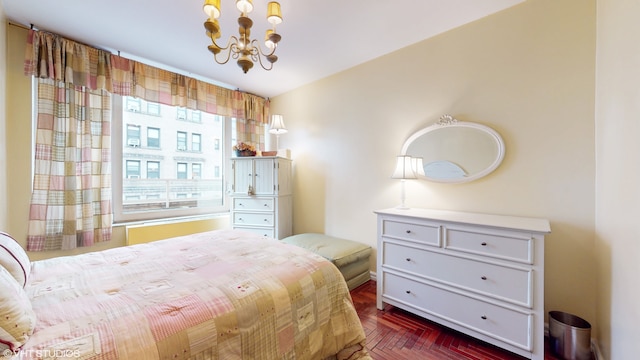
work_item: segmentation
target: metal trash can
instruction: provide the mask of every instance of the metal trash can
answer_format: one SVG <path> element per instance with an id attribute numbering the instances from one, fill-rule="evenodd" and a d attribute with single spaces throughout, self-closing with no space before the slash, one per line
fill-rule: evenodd
<path id="1" fill-rule="evenodd" d="M 559 311 L 549 311 L 549 330 L 551 350 L 558 356 L 566 360 L 592 360 L 590 344 L 591 332 L 591 326 L 589 322 L 577 316 L 567 313 Z"/>

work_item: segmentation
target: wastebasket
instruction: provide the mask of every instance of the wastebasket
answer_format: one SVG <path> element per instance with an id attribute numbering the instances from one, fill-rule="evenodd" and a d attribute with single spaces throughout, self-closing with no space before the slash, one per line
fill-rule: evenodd
<path id="1" fill-rule="evenodd" d="M 566 360 L 591 360 L 590 337 L 591 339 L 591 326 L 589 322 L 577 316 L 567 313 L 559 311 L 549 311 L 549 330 L 551 350 L 557 355 Z"/>

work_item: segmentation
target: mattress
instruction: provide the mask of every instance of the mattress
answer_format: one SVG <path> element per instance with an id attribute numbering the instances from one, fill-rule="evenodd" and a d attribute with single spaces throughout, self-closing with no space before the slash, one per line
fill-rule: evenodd
<path id="1" fill-rule="evenodd" d="M 220 230 L 80 255 L 32 262 L 30 279 L 25 289 L 37 318 L 35 331 L 18 354 L 19 358 L 49 357 L 65 355 L 85 359 L 370 359 L 365 348 L 365 335 L 341 273 L 327 259 L 301 248 L 239 230 Z"/>

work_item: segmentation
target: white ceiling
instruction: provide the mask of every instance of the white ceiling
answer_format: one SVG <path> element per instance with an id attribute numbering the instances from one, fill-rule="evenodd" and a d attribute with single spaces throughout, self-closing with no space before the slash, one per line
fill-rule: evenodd
<path id="1" fill-rule="evenodd" d="M 202 10 L 203 0 L 71 0 L 53 1 L 31 0 L 0 0 L 9 22 L 55 33 L 71 39 L 114 52 L 120 51 L 123 56 L 169 70 L 224 86 L 268 97 L 272 97 L 365 62 L 517 4 L 525 0 L 400 0 L 394 1 L 368 0 L 335 0 L 313 1 L 280 0 L 284 21 L 276 29 L 283 36 L 276 53 L 279 58 L 272 71 L 265 71 L 257 64 L 245 75 L 232 59 L 225 65 L 216 64 L 207 48 L 210 43 L 203 26 L 206 17 Z M 223 39 L 237 34 L 237 18 L 239 14 L 232 0 L 222 0 L 221 24 Z M 267 0 L 254 0 L 255 10 L 249 15 L 254 21 L 253 36 L 261 40 L 267 27 L 265 16 Z"/>

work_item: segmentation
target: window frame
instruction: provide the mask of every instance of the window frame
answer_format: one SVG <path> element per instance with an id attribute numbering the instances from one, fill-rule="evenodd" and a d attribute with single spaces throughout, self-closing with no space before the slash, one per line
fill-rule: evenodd
<path id="1" fill-rule="evenodd" d="M 114 225 L 135 221 L 156 220 L 165 220 L 176 218 L 228 213 L 230 209 L 230 201 L 227 190 L 230 185 L 228 179 L 232 179 L 231 168 L 231 159 L 232 153 L 230 150 L 232 146 L 233 136 L 232 132 L 233 124 L 233 119 L 229 117 L 224 117 L 222 147 L 222 173 L 220 179 L 223 185 L 222 198 L 222 205 L 214 207 L 175 209 L 134 213 L 123 213 L 123 168 L 123 127 L 127 125 L 123 123 L 123 101 L 122 96 L 112 94 L 112 135 L 111 139 L 112 151 L 111 167 L 112 173 L 112 203 L 114 219 Z"/>

